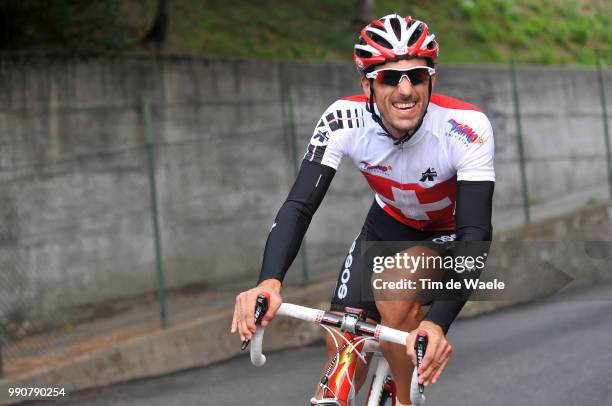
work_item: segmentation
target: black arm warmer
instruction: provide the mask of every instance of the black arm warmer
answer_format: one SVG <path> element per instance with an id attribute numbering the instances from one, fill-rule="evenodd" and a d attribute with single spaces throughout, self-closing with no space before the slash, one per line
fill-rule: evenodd
<path id="1" fill-rule="evenodd" d="M 456 240 L 461 241 L 491 241 L 492 233 L 491 217 L 492 213 L 492 199 L 494 188 L 494 181 L 458 181 L 457 186 L 457 193 L 455 219 L 456 227 Z M 424 320 L 431 321 L 441 326 L 446 334 L 450 326 L 461 310 L 466 302 L 470 292 L 461 292 L 461 298 L 456 300 L 434 300 Z M 474 244 L 473 246 L 463 245 L 462 249 L 482 251 L 485 244 Z M 482 255 L 481 251 L 477 255 Z"/>
<path id="2" fill-rule="evenodd" d="M 302 163 L 296 180 L 286 200 L 278 212 L 266 243 L 262 267 L 258 282 L 273 278 L 282 282 L 287 271 L 297 254 L 312 217 L 322 201 L 336 172 L 333 168 L 306 160 Z"/>

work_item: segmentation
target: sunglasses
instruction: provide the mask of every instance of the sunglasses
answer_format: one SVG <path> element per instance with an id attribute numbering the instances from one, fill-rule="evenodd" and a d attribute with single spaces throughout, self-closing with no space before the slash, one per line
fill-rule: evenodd
<path id="1" fill-rule="evenodd" d="M 424 66 L 418 66 L 407 69 L 384 68 L 382 69 L 376 70 L 366 74 L 366 78 L 370 79 L 374 79 L 376 83 L 392 86 L 397 86 L 403 77 L 406 77 L 410 83 L 414 86 L 427 82 L 431 76 L 435 74 L 435 69 Z"/>

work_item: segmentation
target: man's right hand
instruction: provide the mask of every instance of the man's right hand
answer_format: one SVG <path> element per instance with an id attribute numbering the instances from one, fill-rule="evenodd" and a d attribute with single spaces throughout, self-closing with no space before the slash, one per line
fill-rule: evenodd
<path id="1" fill-rule="evenodd" d="M 237 295 L 231 329 L 231 333 L 239 333 L 241 341 L 250 340 L 256 329 L 254 319 L 254 315 L 257 297 L 264 292 L 268 293 L 270 298 L 268 305 L 268 309 L 260 324 L 265 327 L 274 317 L 282 302 L 280 294 L 281 282 L 275 279 L 268 279 L 263 281 L 256 287 Z"/>

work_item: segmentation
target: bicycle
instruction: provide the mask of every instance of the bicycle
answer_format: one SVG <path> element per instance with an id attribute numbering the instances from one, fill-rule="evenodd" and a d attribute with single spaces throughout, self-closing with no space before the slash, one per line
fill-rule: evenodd
<path id="1" fill-rule="evenodd" d="M 383 341 L 394 343 L 405 346 L 409 333 L 394 329 L 378 324 L 367 323 L 363 320 L 360 309 L 347 308 L 345 313 L 338 314 L 288 303 L 282 303 L 276 316 L 286 316 L 318 324 L 330 334 L 337 348 L 336 354 L 323 374 L 318 386 L 323 390 L 323 399 L 310 398 L 310 405 L 327 406 L 355 406 L 355 394 L 353 380 L 356 367 L 359 361 L 366 363 L 365 354 L 372 353 L 377 362 L 375 372 L 372 379 L 366 406 L 384 406 L 389 398 L 395 406 L 395 388 L 388 363 L 382 355 L 378 342 Z M 258 323 L 267 309 L 267 298 L 262 294 L 258 299 L 255 315 L 256 331 L 252 338 L 250 352 L 251 362 L 257 367 L 265 365 L 266 358 L 262 351 L 264 328 Z M 416 340 L 417 364 L 412 377 L 410 396 L 414 406 L 425 405 L 424 387 L 418 384 L 417 370 L 421 363 L 426 350 L 426 337 L 419 335 Z M 248 342 L 244 342 L 243 349 L 245 349 Z M 339 328 L 341 332 L 333 328 Z M 338 339 L 342 340 L 340 345 Z"/>

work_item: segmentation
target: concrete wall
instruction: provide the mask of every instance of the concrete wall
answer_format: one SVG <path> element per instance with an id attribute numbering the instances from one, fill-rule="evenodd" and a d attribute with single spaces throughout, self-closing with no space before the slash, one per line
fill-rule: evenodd
<path id="1" fill-rule="evenodd" d="M 158 198 L 166 282 L 171 288 L 197 282 L 215 287 L 220 282 L 256 277 L 269 225 L 292 183 L 295 169 L 320 114 L 337 97 L 359 92 L 357 77 L 351 65 L 316 65 L 300 63 L 216 60 L 194 57 L 74 59 L 34 56 L 3 56 L 0 60 L 0 266 L 0 322 L 17 324 L 36 319 L 60 320 L 67 308 L 152 291 L 156 285 L 142 101 L 152 104 Z M 606 162 L 598 83 L 595 70 L 575 67 L 553 68 L 525 67 L 518 70 L 530 199 L 543 216 L 582 205 L 588 200 L 603 199 L 607 194 Z M 495 220 L 498 227 L 522 223 L 517 141 L 510 72 L 506 67 L 440 67 L 438 91 L 476 104 L 490 116 L 496 135 L 496 173 Z M 359 229 L 372 198 L 363 179 L 347 159 L 309 231 L 306 250 L 312 276 L 337 271 L 338 261 Z M 607 94 L 612 96 L 612 70 L 605 71 Z M 299 260 L 293 270 L 289 280 L 300 280 Z"/>

